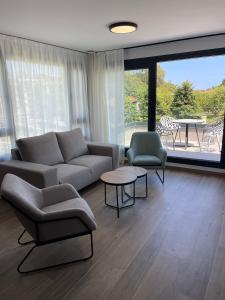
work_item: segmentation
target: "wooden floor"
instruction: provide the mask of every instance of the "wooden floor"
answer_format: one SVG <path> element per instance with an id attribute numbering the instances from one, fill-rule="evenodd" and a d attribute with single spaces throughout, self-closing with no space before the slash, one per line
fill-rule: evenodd
<path id="1" fill-rule="evenodd" d="M 166 173 L 166 180 L 163 186 L 153 172 L 149 176 L 149 199 L 137 200 L 136 206 L 122 211 L 120 219 L 116 219 L 116 211 L 104 206 L 103 191 L 103 185 L 98 183 L 85 190 L 82 194 L 94 211 L 98 225 L 98 229 L 94 234 L 94 257 L 89 261 L 28 275 L 19 275 L 15 268 L 30 246 L 22 247 L 17 244 L 17 238 L 22 229 L 9 206 L 0 199 L 0 299 L 8 300 L 13 299 L 78 299 L 109 300 L 113 299 L 154 300 L 225 300 L 225 179 L 221 176 L 197 174 L 169 169 Z M 78 256 L 87 252 L 88 248 L 87 237 L 80 240 L 61 242 L 54 246 L 50 245 L 37 250 L 27 267 L 39 264 Z M 113 191 L 111 187 L 108 193 L 109 197 L 113 197 Z M 140 182 L 139 186 L 143 192 L 144 182 Z"/>

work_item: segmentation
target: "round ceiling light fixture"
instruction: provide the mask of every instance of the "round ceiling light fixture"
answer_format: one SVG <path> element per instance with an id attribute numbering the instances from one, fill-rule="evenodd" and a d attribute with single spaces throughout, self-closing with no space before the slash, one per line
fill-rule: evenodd
<path id="1" fill-rule="evenodd" d="M 127 22 L 123 21 L 125 22 L 120 22 L 114 23 L 110 25 L 109 24 L 109 29 L 112 33 L 123 34 L 130 33 L 136 31 L 138 26 L 137 25 L 136 23 L 131 22 Z"/>

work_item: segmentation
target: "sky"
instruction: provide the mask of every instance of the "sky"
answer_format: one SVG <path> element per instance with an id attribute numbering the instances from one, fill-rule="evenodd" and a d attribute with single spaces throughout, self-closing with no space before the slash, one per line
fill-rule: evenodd
<path id="1" fill-rule="evenodd" d="M 189 59 L 176 61 L 164 62 L 160 63 L 161 67 L 165 70 L 165 80 L 170 81 L 174 84 L 179 84 L 186 80 L 190 81 L 193 85 L 193 89 L 207 89 L 219 84 L 220 84 L 223 79 L 225 79 L 225 55 L 220 56 L 214 56 L 210 57 Z"/>

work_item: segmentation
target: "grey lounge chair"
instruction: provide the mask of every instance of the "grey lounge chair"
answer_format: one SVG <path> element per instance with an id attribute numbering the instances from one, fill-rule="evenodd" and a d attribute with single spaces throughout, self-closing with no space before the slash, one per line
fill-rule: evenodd
<path id="1" fill-rule="evenodd" d="M 144 167 L 148 169 L 155 169 L 157 175 L 162 183 L 164 183 L 164 173 L 167 154 L 166 150 L 164 149 L 160 140 L 159 134 L 156 132 L 135 132 L 132 136 L 131 141 L 130 148 L 127 152 L 127 156 L 129 164 L 130 165 Z M 160 176 L 157 170 L 160 169 L 164 172 L 162 178 Z"/>
<path id="2" fill-rule="evenodd" d="M 17 267 L 18 272 L 23 273 L 28 273 L 74 262 L 86 260 L 93 256 L 93 246 L 92 231 L 96 229 L 96 225 L 94 216 L 90 208 L 84 199 L 82 199 L 73 187 L 68 184 L 57 185 L 42 189 L 38 189 L 20 178 L 12 174 L 6 174 L 1 187 L 1 197 L 7 201 L 15 210 L 15 213 L 25 229 L 18 239 L 18 243 L 21 245 L 26 245 L 31 243 L 35 243 Z M 22 265 L 34 249 L 39 246 L 84 235 L 90 235 L 91 239 L 91 254 L 87 257 L 63 263 L 25 271 L 21 270 Z M 34 240 L 25 243 L 21 242 L 21 239 L 26 230 L 29 233 Z"/>

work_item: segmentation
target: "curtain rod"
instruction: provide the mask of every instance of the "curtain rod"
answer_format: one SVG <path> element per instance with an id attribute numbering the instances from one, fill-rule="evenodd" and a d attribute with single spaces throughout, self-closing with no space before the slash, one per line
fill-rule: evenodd
<path id="1" fill-rule="evenodd" d="M 17 38 L 29 41 L 35 42 L 46 45 L 55 47 L 64 49 L 72 51 L 79 52 L 85 54 L 89 53 L 88 52 L 77 50 L 69 48 L 56 45 L 48 43 L 35 40 L 31 39 L 18 36 L 14 35 L 7 34 L 3 33 L 0 32 L 0 35 L 4 35 L 5 36 Z"/>

